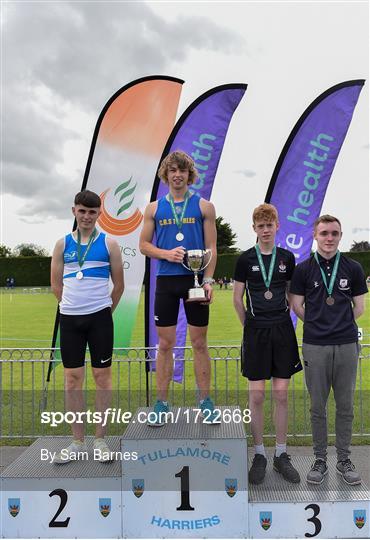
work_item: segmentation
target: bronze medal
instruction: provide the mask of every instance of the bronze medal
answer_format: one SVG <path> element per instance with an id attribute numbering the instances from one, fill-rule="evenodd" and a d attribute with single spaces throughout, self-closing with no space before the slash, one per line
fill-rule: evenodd
<path id="1" fill-rule="evenodd" d="M 335 301 L 333 297 L 330 296 L 326 298 L 326 301 L 327 305 L 332 306 L 330 305 L 334 305 Z"/>

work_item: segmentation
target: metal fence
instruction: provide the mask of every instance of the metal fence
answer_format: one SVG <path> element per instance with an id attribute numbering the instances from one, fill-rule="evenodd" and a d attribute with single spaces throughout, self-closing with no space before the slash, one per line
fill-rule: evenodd
<path id="1" fill-rule="evenodd" d="M 69 434 L 69 426 L 63 424 L 54 429 L 40 422 L 42 411 L 65 411 L 64 380 L 63 369 L 55 364 L 48 384 L 47 377 L 51 357 L 58 355 L 60 349 L 40 348 L 0 348 L 0 438 L 33 438 L 41 436 Z M 115 349 L 112 366 L 112 377 L 113 383 L 112 404 L 117 410 L 134 412 L 137 408 L 152 404 L 156 395 L 155 372 L 145 368 L 152 362 L 148 358 L 148 348 L 131 348 L 129 349 Z M 211 395 L 217 405 L 237 405 L 243 410 L 248 407 L 248 382 L 240 373 L 240 346 L 229 345 L 209 346 L 212 369 Z M 362 344 L 359 362 L 355 400 L 354 437 L 360 437 L 370 441 L 370 344 Z M 309 406 L 309 397 L 305 388 L 303 372 L 293 376 L 289 389 L 289 437 L 311 437 Z M 181 384 L 172 382 L 169 391 L 169 400 L 171 405 L 182 406 L 196 406 L 198 399 L 192 362 L 192 347 L 186 347 L 180 350 L 183 354 L 183 380 Z M 274 435 L 273 416 L 273 402 L 271 385 L 267 383 L 267 391 L 265 407 L 265 436 L 270 437 Z M 84 390 L 86 406 L 94 410 L 95 388 L 90 369 L 86 369 Z M 332 395 L 329 400 L 327 410 L 329 432 L 332 437 L 335 430 L 335 405 Z M 117 434 L 122 433 L 124 426 L 120 424 L 110 428 L 110 433 L 115 430 Z"/>

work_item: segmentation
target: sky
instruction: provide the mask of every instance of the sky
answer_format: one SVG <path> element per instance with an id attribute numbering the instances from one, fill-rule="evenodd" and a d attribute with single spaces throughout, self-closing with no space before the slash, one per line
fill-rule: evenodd
<path id="1" fill-rule="evenodd" d="M 250 223 L 253 209 L 263 201 L 274 167 L 290 131 L 307 106 L 326 89 L 345 80 L 368 78 L 369 54 L 368 2 L 232 2 L 77 2 L 2 2 L 1 6 L 2 44 L 1 98 L 2 128 L 1 165 L 2 223 L 0 242 L 14 248 L 18 243 L 32 242 L 52 251 L 55 241 L 71 230 L 73 222 L 71 208 L 74 194 L 80 190 L 95 125 L 101 110 L 112 94 L 130 81 L 150 75 L 166 75 L 185 79 L 178 110 L 178 118 L 192 101 L 209 89 L 225 83 L 248 83 L 248 89 L 232 119 L 217 173 L 212 196 L 217 215 L 223 217 L 237 234 L 237 248 L 246 249 L 256 241 Z M 352 241 L 369 240 L 369 89 L 367 80 L 361 94 L 348 132 L 331 179 L 322 210 L 341 218 L 343 230 L 342 250 L 348 250 Z"/>

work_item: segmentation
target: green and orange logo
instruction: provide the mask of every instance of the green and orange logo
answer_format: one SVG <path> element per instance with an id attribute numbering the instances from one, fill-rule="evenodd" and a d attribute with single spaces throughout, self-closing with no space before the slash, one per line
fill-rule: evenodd
<path id="1" fill-rule="evenodd" d="M 132 175 L 129 180 L 119 185 L 116 189 L 114 193 L 115 196 L 119 195 L 119 203 L 123 203 L 119 208 L 115 218 L 110 214 L 105 207 L 105 199 L 110 189 L 105 190 L 100 196 L 102 202 L 101 213 L 98 219 L 98 224 L 108 233 L 117 236 L 123 236 L 134 232 L 140 225 L 143 219 L 143 215 L 138 208 L 127 218 L 119 219 L 117 217 L 132 206 L 134 199 L 134 194 L 137 184 L 130 188 L 132 177 Z"/>

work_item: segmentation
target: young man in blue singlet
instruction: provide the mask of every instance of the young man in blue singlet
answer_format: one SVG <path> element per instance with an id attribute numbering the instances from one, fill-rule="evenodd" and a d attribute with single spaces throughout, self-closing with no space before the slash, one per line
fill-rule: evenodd
<path id="1" fill-rule="evenodd" d="M 111 369 L 113 342 L 113 326 L 112 313 L 121 298 L 124 288 L 122 257 L 118 243 L 95 229 L 96 222 L 100 214 L 101 201 L 98 194 L 85 190 L 76 195 L 72 211 L 77 223 L 77 229 L 57 242 L 53 253 L 51 265 L 51 287 L 59 303 L 60 313 L 60 346 L 65 375 L 66 407 L 68 411 L 78 412 L 84 410 L 84 402 L 82 389 L 84 380 L 86 344 L 88 344 L 91 358 L 92 370 L 97 389 L 95 402 L 96 410 L 102 413 L 110 406 L 111 394 Z M 73 440 L 70 446 L 63 450 L 56 456 L 55 463 L 68 463 L 77 452 L 87 451 L 84 441 L 84 424 L 75 422 L 72 426 Z M 111 461 L 111 453 L 104 439 L 106 428 L 97 423 L 94 445 L 100 462 Z M 113 290 L 109 293 L 109 277 L 113 283 Z"/>
<path id="2" fill-rule="evenodd" d="M 197 249 L 212 249 L 212 258 L 204 273 L 202 285 L 208 301 L 212 301 L 212 278 L 216 263 L 216 218 L 213 204 L 190 191 L 189 187 L 194 183 L 198 175 L 193 161 L 185 152 L 175 151 L 163 160 L 158 173 L 163 182 L 168 185 L 169 193 L 164 197 L 147 205 L 144 216 L 144 224 L 140 239 L 140 252 L 149 257 L 159 259 L 154 310 L 159 341 L 156 370 L 157 392 L 157 400 L 154 407 L 155 419 L 150 425 L 159 426 L 163 425 L 163 413 L 168 412 L 167 394 L 173 371 L 173 348 L 176 342 L 176 329 L 180 299 L 183 299 L 194 356 L 194 369 L 200 396 L 200 408 L 212 423 L 216 423 L 213 403 L 209 395 L 210 389 L 210 362 L 207 344 L 207 334 L 209 315 L 209 306 L 198 302 L 187 302 L 188 290 L 194 286 L 194 273 L 186 269 L 182 264 L 186 250 Z M 156 245 L 152 244 L 154 233 L 156 234 Z"/>

